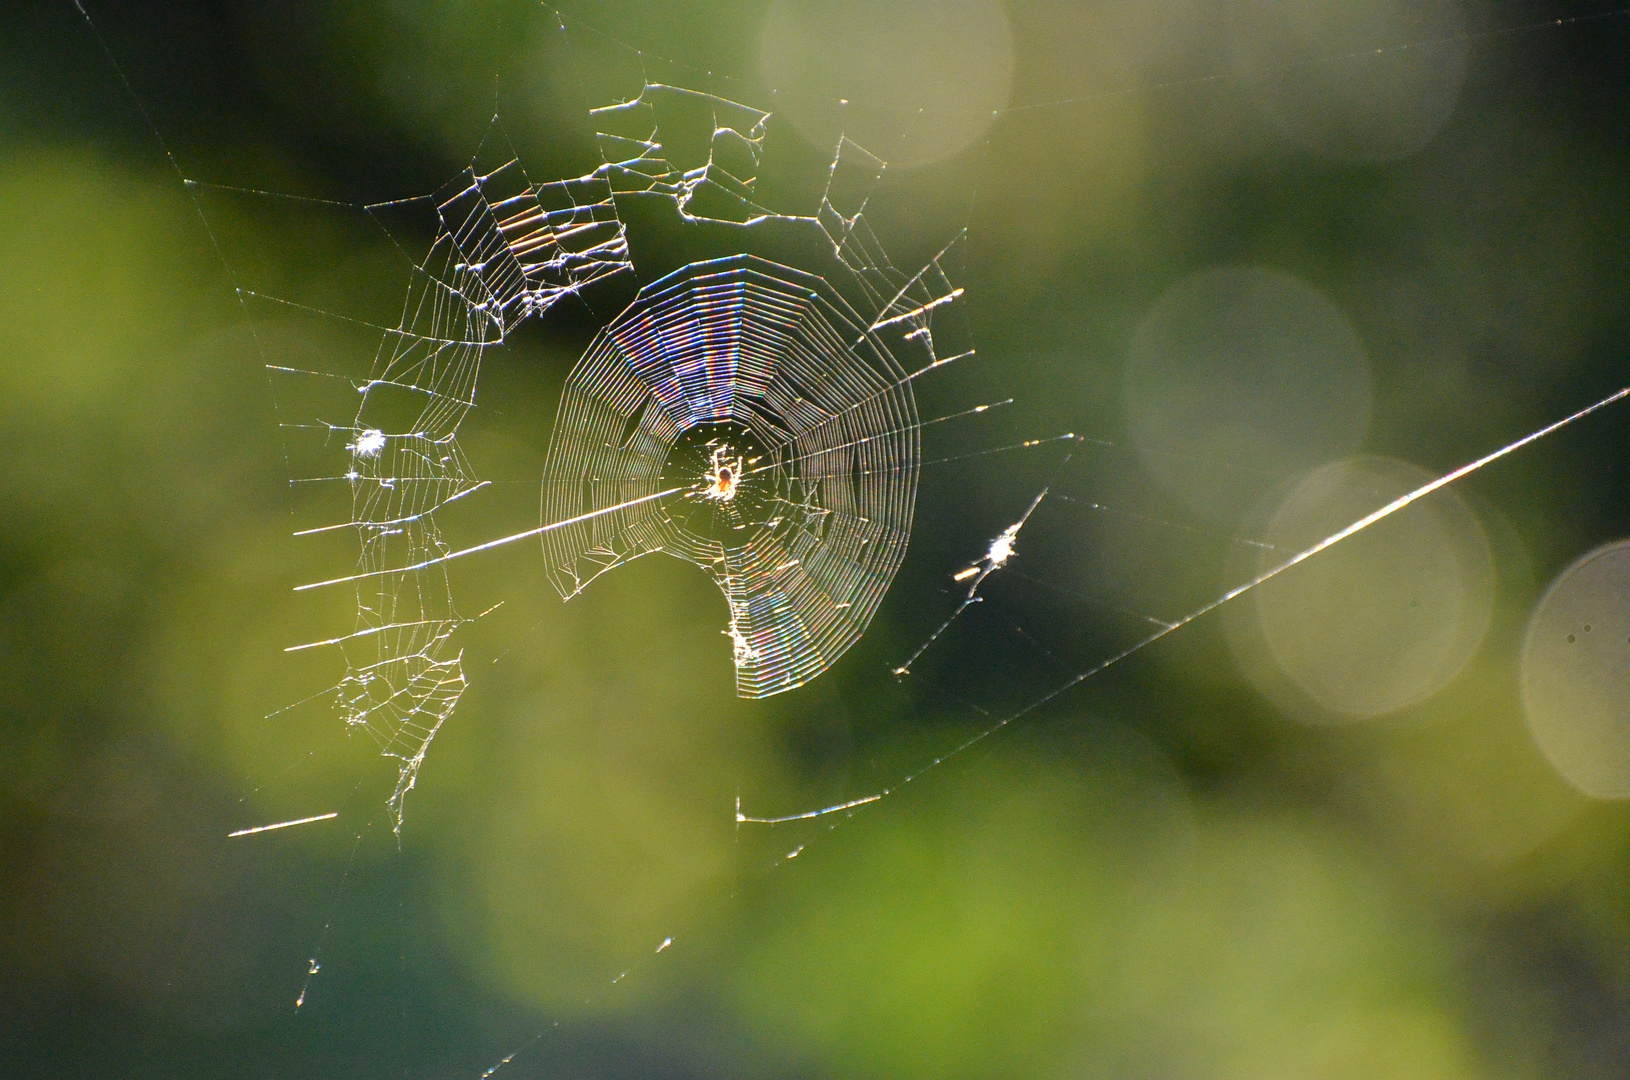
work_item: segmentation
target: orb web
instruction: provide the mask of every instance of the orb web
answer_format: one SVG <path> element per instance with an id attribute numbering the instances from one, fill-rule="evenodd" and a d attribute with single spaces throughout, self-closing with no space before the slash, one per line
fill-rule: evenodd
<path id="1" fill-rule="evenodd" d="M 707 570 L 726 596 L 738 694 L 759 698 L 801 685 L 822 672 L 863 633 L 901 562 L 910 534 L 918 470 L 917 413 L 905 372 L 864 320 L 819 278 L 757 258 L 740 257 L 690 266 L 643 289 L 633 304 L 600 334 L 568 379 L 552 439 L 543 489 L 543 520 L 565 520 L 619 505 L 624 507 L 544 534 L 548 571 L 563 597 L 573 597 L 598 574 L 644 553 L 664 551 Z M 677 499 L 625 505 L 676 483 L 691 486 Z"/>

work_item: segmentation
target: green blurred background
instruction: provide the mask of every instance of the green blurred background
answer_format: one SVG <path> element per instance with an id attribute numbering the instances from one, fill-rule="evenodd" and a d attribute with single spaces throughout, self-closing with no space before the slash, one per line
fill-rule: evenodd
<path id="1" fill-rule="evenodd" d="M 1621 405 L 1557 434 L 1094 678 L 901 787 L 898 781 L 1108 655 L 1408 488 L 1602 397 L 1627 381 L 1630 325 L 1630 16 L 1587 4 L 1230 2 L 608 3 L 566 8 L 566 21 L 650 53 L 647 71 L 768 108 L 819 156 L 846 96 L 848 131 L 896 162 L 874 207 L 884 242 L 910 253 L 969 229 L 965 284 L 980 361 L 919 391 L 925 417 L 1012 396 L 992 419 L 925 431 L 925 457 L 949 457 L 1068 430 L 1092 442 L 926 467 L 911 554 L 868 637 L 810 687 L 759 703 L 732 697 L 723 599 L 693 566 L 655 557 L 621 568 L 563 607 L 524 546 L 460 570 L 462 594 L 506 603 L 465 642 L 471 689 L 432 747 L 398 842 L 383 811 L 395 765 L 346 732 L 321 692 L 344 672 L 335 657 L 282 650 L 348 626 L 346 598 L 294 595 L 292 585 L 347 570 L 344 546 L 295 541 L 274 404 L 226 267 L 265 269 L 297 296 L 389 296 L 381 243 L 322 226 L 206 228 L 154 130 L 188 177 L 356 203 L 431 192 L 468 162 L 496 102 L 533 178 L 568 176 L 590 130 L 548 11 L 508 0 L 86 5 L 129 89 L 72 3 L 32 0 L 0 14 L 0 651 L 0 1072 L 24 1077 L 475 1076 L 518 1048 L 499 1076 L 1552 1078 L 1630 1075 L 1630 812 L 1578 793 L 1534 741 L 1520 652 L 1536 601 L 1576 557 L 1630 532 L 1630 411 Z M 604 316 L 563 307 L 488 355 L 464 446 L 494 495 L 449 529 L 475 541 L 528 526 L 560 383 Z M 955 605 L 950 578 L 1052 484 L 1012 566 L 904 684 L 887 674 Z M 786 814 L 890 788 L 882 803 L 801 827 L 736 826 L 733 813 Z M 333 810 L 336 820 L 230 841 L 231 829 Z M 262 340 L 319 353 L 324 343 L 274 321 Z M 1630 777 L 1630 758 L 1609 740 L 1600 759 Z"/>

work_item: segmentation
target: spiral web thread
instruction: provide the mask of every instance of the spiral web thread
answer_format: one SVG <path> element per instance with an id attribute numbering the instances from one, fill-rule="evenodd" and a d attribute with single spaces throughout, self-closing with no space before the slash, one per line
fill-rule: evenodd
<path id="1" fill-rule="evenodd" d="M 474 404 L 481 357 L 521 321 L 610 278 L 636 271 L 618 201 L 660 206 L 674 220 L 727 228 L 726 249 L 745 251 L 756 228 L 771 220 L 799 241 L 823 275 L 743 254 L 701 261 L 645 287 L 632 307 L 604 330 L 576 369 L 562 400 L 539 530 L 553 581 L 570 598 L 599 573 L 641 554 L 664 550 L 708 569 L 730 601 L 729 635 L 741 695 L 762 696 L 797 686 L 820 673 L 863 632 L 894 575 L 909 537 L 918 463 L 918 421 L 909 384 L 916 375 L 964 355 L 937 356 L 931 326 L 939 309 L 960 294 L 942 268 L 956 241 L 914 276 L 895 270 L 860 213 L 885 164 L 846 139 L 839 143 L 815 214 L 774 214 L 751 199 L 769 114 L 715 96 L 652 83 L 634 100 L 594 111 L 604 164 L 577 179 L 534 184 L 504 140 L 497 122 L 472 164 L 437 195 L 358 208 L 390 236 L 395 215 L 434 211 L 435 240 L 413 268 L 399 323 L 377 330 L 377 349 L 364 376 L 271 363 L 276 379 L 340 384 L 352 396 L 345 423 L 321 419 L 322 406 L 285 414 L 285 434 L 317 442 L 320 465 L 293 482 L 349 485 L 349 518 L 302 532 L 355 531 L 359 545 L 354 582 L 357 613 L 352 633 L 295 647 L 338 646 L 347 666 L 335 694 L 341 716 L 400 764 L 389 806 L 396 827 L 431 742 L 467 686 L 456 630 L 471 619 L 456 606 L 445 562 L 455 556 L 436 521 L 440 510 L 485 488 L 458 443 L 459 427 Z M 739 424 L 766 452 L 741 479 L 741 502 L 710 506 L 692 475 L 675 499 L 651 499 L 668 450 L 683 429 L 716 420 Z M 692 531 L 698 517 L 725 516 L 752 543 L 716 542 Z M 664 145 L 662 122 L 679 129 L 705 152 Z M 904 349 L 927 359 L 910 375 L 894 357 Z M 287 306 L 287 300 L 242 289 L 244 296 Z"/>
<path id="2" fill-rule="evenodd" d="M 763 260 L 736 258 L 698 265 L 653 285 L 597 339 L 567 385 L 553 439 L 545 485 L 544 516 L 556 520 L 659 491 L 665 466 L 682 431 L 711 423 L 734 422 L 767 448 L 746 463 L 738 500 L 752 509 L 719 515 L 700 491 L 666 503 L 646 502 L 545 534 L 546 556 L 558 589 L 568 598 L 603 571 L 647 552 L 666 551 L 707 569 L 726 595 L 739 694 L 756 698 L 794 687 L 819 674 L 860 635 L 883 597 L 909 540 L 918 465 L 917 415 L 902 369 L 846 304 L 817 278 Z M 722 517 L 719 539 L 691 527 L 695 516 Z"/>

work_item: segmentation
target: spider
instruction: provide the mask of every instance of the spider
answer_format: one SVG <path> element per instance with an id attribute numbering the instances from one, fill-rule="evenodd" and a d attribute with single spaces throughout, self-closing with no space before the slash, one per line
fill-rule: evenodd
<path id="1" fill-rule="evenodd" d="M 728 444 L 716 442 L 710 444 L 711 454 L 709 467 L 703 478 L 707 485 L 703 493 L 706 498 L 721 502 L 729 502 L 735 498 L 744 470 L 744 461 L 740 455 L 736 455 Z"/>

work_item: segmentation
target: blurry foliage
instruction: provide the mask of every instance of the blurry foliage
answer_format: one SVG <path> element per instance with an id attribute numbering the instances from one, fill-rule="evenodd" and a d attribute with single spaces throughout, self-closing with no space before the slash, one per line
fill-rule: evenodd
<path id="1" fill-rule="evenodd" d="M 541 1028 L 513 1075 L 1409 1077 L 1610 1077 L 1630 1059 L 1630 816 L 1566 789 L 1532 747 L 1515 702 L 1515 647 L 1537 588 L 1583 550 L 1626 531 L 1624 415 L 1603 415 L 1465 485 L 1496 554 L 1495 616 L 1479 653 L 1447 688 L 1398 715 L 1336 729 L 1306 728 L 1251 687 L 1215 624 L 1202 623 L 917 781 L 839 830 L 736 828 L 733 799 L 790 811 L 881 788 L 981 728 L 979 717 L 916 684 L 879 693 L 872 677 L 941 615 L 943 574 L 996 527 L 1037 476 L 992 457 L 925 486 L 913 556 L 864 648 L 804 692 L 754 704 L 730 697 L 721 605 L 705 578 L 675 561 L 641 561 L 562 608 L 526 549 L 465 568 L 461 586 L 506 605 L 469 635 L 484 669 L 431 752 L 399 852 L 381 813 L 393 770 L 317 701 L 279 712 L 334 679 L 333 657 L 281 651 L 349 619 L 344 596 L 293 596 L 289 586 L 331 569 L 344 550 L 291 541 L 275 419 L 256 350 L 193 206 L 70 4 L 39 2 L 0 14 L 0 656 L 0 1070 L 21 1075 L 475 1075 Z M 1217 5 L 1011 3 L 1014 102 L 1080 100 L 1000 118 L 987 145 L 904 175 L 931 206 L 957 183 L 976 188 L 968 285 L 984 357 L 966 392 L 1021 400 L 1020 437 L 1061 429 L 1123 439 L 1123 364 L 1138 325 L 1172 283 L 1206 266 L 1258 263 L 1302 278 L 1342 307 L 1366 346 L 1376 389 L 1367 449 L 1440 471 L 1540 425 L 1624 382 L 1627 318 L 1626 19 L 1474 38 L 1457 110 L 1422 152 L 1384 165 L 1318 157 L 1259 113 L 1261 87 L 1231 76 Z M 210 179 L 351 200 L 426 193 L 463 165 L 504 85 L 526 166 L 541 178 L 586 129 L 544 12 L 520 0 L 120 5 L 85 2 L 180 161 Z M 527 330 L 487 364 L 468 450 L 499 486 L 459 527 L 478 539 L 530 514 L 559 382 L 603 314 L 583 310 Z M 1162 530 L 1082 525 L 1076 562 L 1014 567 L 1064 583 L 1119 582 L 1147 610 L 1214 592 L 1235 565 L 1232 540 L 1139 474 L 1137 493 Z M 763 4 L 651 3 L 568 8 L 615 36 L 696 66 L 755 78 Z M 255 256 L 292 288 L 374 290 L 372 253 L 338 234 L 289 227 L 259 231 Z M 1089 662 L 1102 608 L 1020 609 L 1053 622 Z M 227 844 L 227 830 L 332 808 L 342 820 Z M 992 688 L 1020 675 L 976 649 L 955 664 Z M 1543 21 L 1533 10 L 1466 4 L 1474 27 Z M 315 952 L 324 966 L 297 1021 L 288 1016 Z M 906 209 L 896 224 L 923 233 L 959 225 Z"/>

